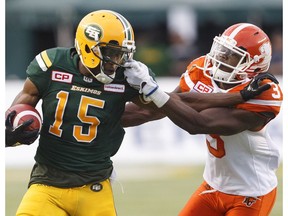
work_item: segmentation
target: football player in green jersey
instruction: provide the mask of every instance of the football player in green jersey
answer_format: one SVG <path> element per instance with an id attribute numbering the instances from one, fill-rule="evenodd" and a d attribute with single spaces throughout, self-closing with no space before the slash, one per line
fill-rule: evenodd
<path id="1" fill-rule="evenodd" d="M 39 215 L 44 216 L 59 215 L 82 215 L 89 216 L 102 215 L 109 216 L 116 215 L 111 187 L 109 179 L 113 170 L 111 158 L 119 149 L 125 132 L 120 123 L 121 116 L 124 111 L 126 102 L 138 97 L 139 93 L 125 81 L 123 63 L 132 58 L 136 48 L 133 30 L 129 22 L 121 14 L 107 10 L 100 10 L 89 13 L 81 20 L 77 28 L 74 48 L 54 48 L 45 50 L 36 56 L 27 69 L 27 77 L 22 90 L 14 99 L 13 104 L 29 104 L 35 107 L 38 102 L 42 100 L 43 123 L 40 135 L 39 144 L 35 157 L 36 162 L 32 170 L 28 189 L 17 211 L 17 215 Z M 15 112 L 11 112 L 6 119 L 6 146 L 13 146 L 17 144 L 31 144 L 39 133 L 23 131 L 27 123 L 14 130 L 10 126 Z"/>

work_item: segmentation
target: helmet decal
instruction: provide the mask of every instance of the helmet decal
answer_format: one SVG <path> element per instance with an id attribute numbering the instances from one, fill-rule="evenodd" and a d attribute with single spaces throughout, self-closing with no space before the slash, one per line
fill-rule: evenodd
<path id="1" fill-rule="evenodd" d="M 259 50 L 261 54 L 271 55 L 272 53 L 271 43 L 270 42 L 266 42 L 268 43 L 265 43 L 261 46 L 260 46 Z"/>
<path id="2" fill-rule="evenodd" d="M 100 26 L 95 24 L 91 24 L 89 25 L 85 28 L 84 33 L 87 39 L 94 41 L 99 41 L 102 37 L 103 35 L 102 30 Z"/>

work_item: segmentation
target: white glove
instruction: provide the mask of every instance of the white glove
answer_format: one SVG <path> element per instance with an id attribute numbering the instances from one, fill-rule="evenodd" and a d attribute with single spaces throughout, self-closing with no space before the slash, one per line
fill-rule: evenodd
<path id="1" fill-rule="evenodd" d="M 133 61 L 126 62 L 124 65 L 125 69 L 124 74 L 126 77 L 126 79 L 130 86 L 140 91 L 139 92 L 139 93 L 143 93 L 144 95 L 148 100 L 151 99 L 157 107 L 161 107 L 169 100 L 170 96 L 160 89 L 157 84 L 149 74 L 149 72 L 148 67 L 144 64 L 138 61 L 132 60 Z"/>
<path id="2" fill-rule="evenodd" d="M 150 79 L 149 71 L 147 66 L 139 61 L 132 60 L 125 63 L 124 66 L 125 67 L 124 74 L 126 77 L 126 79 L 130 86 L 138 90 L 140 90 L 141 86 L 141 83 Z M 140 93 L 142 93 L 141 91 Z"/>

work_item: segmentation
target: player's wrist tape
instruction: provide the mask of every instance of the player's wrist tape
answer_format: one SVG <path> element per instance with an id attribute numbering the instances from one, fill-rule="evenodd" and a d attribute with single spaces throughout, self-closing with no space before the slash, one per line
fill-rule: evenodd
<path id="1" fill-rule="evenodd" d="M 152 95 L 159 87 L 157 84 L 149 93 L 145 94 L 146 97 L 148 97 Z"/>
<path id="2" fill-rule="evenodd" d="M 150 79 L 146 81 L 141 83 L 140 93 L 141 91 L 146 97 L 151 99 L 158 108 L 160 108 L 169 100 L 170 96 L 162 90 L 159 87 L 155 81 L 150 77 Z"/>
<path id="3" fill-rule="evenodd" d="M 154 102 L 154 104 L 159 108 L 160 108 L 169 100 L 170 96 L 162 90 L 159 88 L 158 88 L 154 91 L 155 92 L 148 97 Z"/>

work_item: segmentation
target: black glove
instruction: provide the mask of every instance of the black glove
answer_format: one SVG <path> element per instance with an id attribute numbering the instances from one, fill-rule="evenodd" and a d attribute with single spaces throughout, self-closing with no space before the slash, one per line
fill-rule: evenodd
<path id="1" fill-rule="evenodd" d="M 12 121 L 13 117 L 16 115 L 16 111 L 12 111 L 12 112 L 8 114 L 6 119 L 5 122 L 6 129 L 5 130 L 6 142 L 5 147 L 16 146 L 22 144 L 30 145 L 31 144 L 36 140 L 39 134 L 39 130 L 25 131 L 25 127 L 26 127 L 33 123 L 34 120 L 32 119 L 26 121 L 22 123 L 22 124 L 15 128 L 13 128 Z"/>
<path id="2" fill-rule="evenodd" d="M 244 101 L 246 101 L 255 97 L 259 95 L 263 92 L 271 88 L 270 84 L 267 84 L 260 86 L 259 85 L 263 79 L 268 79 L 272 81 L 277 84 L 279 84 L 278 80 L 275 77 L 275 76 L 267 72 L 265 73 L 261 73 L 254 77 L 249 84 L 244 89 L 240 91 L 240 93 Z"/>

